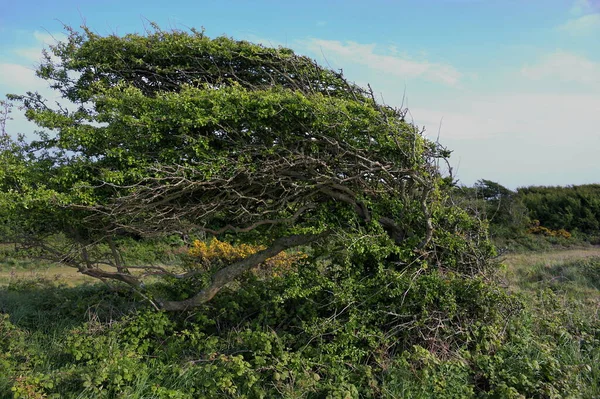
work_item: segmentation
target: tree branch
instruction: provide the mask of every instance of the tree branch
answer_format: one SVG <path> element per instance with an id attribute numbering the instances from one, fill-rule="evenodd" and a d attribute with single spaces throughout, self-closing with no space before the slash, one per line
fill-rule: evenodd
<path id="1" fill-rule="evenodd" d="M 159 303 L 164 310 L 171 311 L 180 311 L 199 306 L 211 300 L 225 285 L 234 280 L 246 271 L 251 269 L 268 259 L 287 249 L 308 244 L 313 242 L 329 234 L 329 231 L 319 234 L 293 235 L 276 239 L 270 247 L 232 264 L 220 270 L 213 275 L 209 286 L 205 288 L 194 296 L 188 299 L 181 301 L 167 301 Z"/>

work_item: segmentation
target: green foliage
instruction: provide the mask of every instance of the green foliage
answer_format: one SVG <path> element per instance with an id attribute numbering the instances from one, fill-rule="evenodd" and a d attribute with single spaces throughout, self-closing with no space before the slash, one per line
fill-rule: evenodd
<path id="1" fill-rule="evenodd" d="M 88 29 L 70 30 L 69 40 L 54 47 L 37 72 L 77 108 L 53 110 L 35 93 L 11 97 L 24 105 L 27 117 L 47 131 L 31 144 L 3 138 L 0 156 L 11 172 L 0 174 L 0 215 L 4 236 L 34 254 L 62 262 L 92 276 L 123 281 L 134 288 L 135 296 L 117 286 L 64 287 L 45 280 L 15 280 L 0 292 L 0 323 L 0 388 L 17 398 L 200 398 L 229 397 L 233 398 L 564 397 L 598 394 L 598 321 L 563 305 L 549 290 L 532 297 L 510 295 L 496 280 L 486 218 L 496 231 L 519 231 L 528 217 L 517 194 L 485 179 L 459 197 L 437 168 L 436 159 L 449 153 L 404 121 L 404 112 L 378 104 L 369 92 L 286 48 L 272 49 L 224 37 L 210 39 L 201 32 L 164 32 L 157 28 L 145 35 L 99 36 Z M 247 272 L 293 247 L 299 247 L 306 255 L 285 263 L 285 273 L 266 275 Z M 182 252 L 205 266 L 174 263 Z M 201 240 L 191 249 L 181 245 L 191 236 L 211 240 L 208 245 Z M 596 265 L 586 266 L 585 282 L 597 277 Z M 157 304 L 169 309 L 180 313 L 164 313 Z"/>
<path id="2" fill-rule="evenodd" d="M 505 238 L 521 235 L 529 224 L 529 213 L 518 194 L 499 184 L 489 180 L 481 179 L 475 183 L 473 187 L 460 187 L 455 190 L 455 194 L 462 203 L 463 207 L 489 222 L 490 234 L 495 238 Z"/>
<path id="3" fill-rule="evenodd" d="M 165 32 L 156 27 L 144 35 L 100 36 L 84 26 L 81 31 L 68 28 L 68 40 L 51 47 L 37 74 L 76 106 L 52 108 L 36 93 L 9 96 L 22 104 L 27 117 L 44 130 L 36 141 L 4 150 L 3 155 L 14 158 L 22 176 L 16 184 L 6 175 L 0 175 L 0 217 L 9 228 L 5 240 L 19 243 L 25 253 L 67 264 L 90 276 L 126 282 L 138 292 L 147 290 L 147 275 L 169 281 L 194 275 L 196 282 L 176 284 L 181 291 L 153 302 L 173 311 L 209 301 L 227 284 L 239 280 L 265 250 L 278 252 L 300 246 L 316 258 L 327 258 L 336 265 L 364 264 L 367 275 L 393 264 L 433 266 L 471 277 L 489 270 L 488 258 L 494 253 L 484 224 L 454 205 L 448 197 L 448 183 L 437 168 L 437 159 L 450 155 L 446 149 L 424 137 L 419 129 L 405 121 L 405 111 L 378 104 L 371 92 L 346 81 L 342 74 L 322 67 L 310 59 L 285 48 L 273 49 L 225 37 L 209 38 L 202 32 Z M 158 255 L 135 253 L 135 242 L 145 237 L 170 237 L 174 235 L 217 237 L 223 242 L 236 242 L 262 249 L 245 258 L 218 263 L 210 275 L 200 278 Z M 171 304 L 173 298 L 190 300 L 183 304 Z M 198 289 L 194 296 L 183 287 Z"/>
<path id="4" fill-rule="evenodd" d="M 570 232 L 575 231 L 594 236 L 600 227 L 600 185 L 582 185 L 580 186 L 558 187 L 532 187 L 520 188 L 517 193 L 529 210 L 531 218 L 539 221 L 541 225 L 554 230 L 564 229 Z"/>
<path id="5" fill-rule="evenodd" d="M 248 280 L 236 290 L 228 290 L 195 312 L 179 316 L 141 309 L 128 314 L 100 312 L 86 319 L 81 313 L 60 311 L 38 321 L 24 315 L 40 306 L 24 306 L 39 292 L 26 285 L 14 286 L 10 292 L 21 297 L 4 297 L 2 303 L 12 304 L 4 310 L 12 315 L 0 321 L 0 363 L 4 369 L 0 382 L 14 397 L 167 398 L 225 397 L 246 398 L 289 397 L 366 398 L 561 397 L 592 397 L 597 394 L 600 323 L 575 302 L 565 305 L 557 295 L 547 290 L 519 300 L 491 282 L 480 279 L 463 279 L 456 274 L 417 268 L 408 273 L 387 268 L 367 276 L 352 269 L 333 265 L 304 265 L 283 278 L 274 278 L 266 281 Z M 69 298 L 79 298 L 70 306 L 96 308 L 111 296 L 104 288 L 92 287 L 64 288 L 50 286 L 55 295 L 45 295 L 46 313 Z"/>
<path id="6" fill-rule="evenodd" d="M 600 192 L 597 185 L 587 185 L 563 187 L 525 187 L 512 191 L 495 182 L 481 179 L 472 187 L 459 187 L 454 189 L 453 194 L 457 202 L 471 213 L 488 221 L 491 235 L 496 245 L 503 250 L 513 251 L 544 250 L 559 247 L 573 247 L 598 243 L 598 207 Z"/>

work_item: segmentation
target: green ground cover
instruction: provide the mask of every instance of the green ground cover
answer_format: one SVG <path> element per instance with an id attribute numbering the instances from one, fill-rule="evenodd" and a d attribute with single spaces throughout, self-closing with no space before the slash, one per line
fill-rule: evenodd
<path id="1" fill-rule="evenodd" d="M 132 298 L 129 291 L 72 279 L 68 274 L 52 279 L 26 273 L 4 281 L 0 290 L 0 398 L 86 398 L 307 397 L 352 398 L 364 397 L 413 398 L 486 397 L 593 398 L 600 394 L 599 250 L 587 249 L 511 255 L 505 258 L 496 282 L 467 283 L 442 274 L 396 276 L 397 287 L 404 298 L 403 311 L 418 317 L 406 318 L 391 331 L 376 321 L 386 309 L 374 303 L 354 305 L 350 289 L 326 288 L 330 292 L 325 299 L 316 270 L 293 271 L 286 279 L 276 279 L 224 292 L 213 305 L 188 313 L 174 315 L 151 310 L 143 298 Z M 451 313 L 463 297 L 475 303 L 460 302 L 458 306 L 481 314 Z M 49 273 L 62 271 L 61 266 L 45 266 Z M 477 325 L 458 322 L 471 316 Z M 503 285 L 515 295 L 506 296 Z M 16 267 L 10 263 L 1 270 Z"/>

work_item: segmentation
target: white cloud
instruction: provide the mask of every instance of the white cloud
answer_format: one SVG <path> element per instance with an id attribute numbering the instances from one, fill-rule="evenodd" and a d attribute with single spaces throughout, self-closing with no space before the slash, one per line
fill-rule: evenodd
<path id="1" fill-rule="evenodd" d="M 50 89 L 47 82 L 36 76 L 34 67 L 10 63 L 0 63 L 0 98 L 4 98 L 5 94 L 24 94 L 29 91 L 40 93 L 44 97 L 53 101 L 59 100 L 57 93 Z M 32 139 L 31 133 L 38 127 L 31 122 L 27 121 L 23 113 L 15 109 L 11 116 L 13 119 L 7 122 L 6 128 L 8 133 L 14 135 L 22 133 Z"/>
<path id="2" fill-rule="evenodd" d="M 302 42 L 302 44 L 315 53 L 323 53 L 326 57 L 333 56 L 341 58 L 346 62 L 350 62 L 366 66 L 373 70 L 377 70 L 387 74 L 403 78 L 420 78 L 426 81 L 445 84 L 443 85 L 453 86 L 457 85 L 461 77 L 461 73 L 452 66 L 447 64 L 438 63 L 434 63 L 426 61 L 416 61 L 399 56 L 391 49 L 392 55 L 388 55 L 376 53 L 376 44 L 362 44 L 350 41 L 343 43 L 339 41 L 316 39 L 311 39 Z"/>
<path id="3" fill-rule="evenodd" d="M 28 67 L 23 65 L 8 63 L 0 63 L 0 87 L 4 87 L 8 89 L 17 90 L 32 90 L 39 86 L 43 81 L 36 76 L 33 67 Z"/>
<path id="4" fill-rule="evenodd" d="M 532 65 L 527 65 L 520 70 L 524 77 L 534 80 L 543 80 L 567 82 L 573 82 L 588 85 L 596 85 L 600 86 L 600 63 L 592 61 L 585 57 L 564 51 L 557 51 L 544 57 L 539 63 Z"/>
<path id="5" fill-rule="evenodd" d="M 573 4 L 569 11 L 571 15 L 578 16 L 587 13 L 591 11 L 591 1 L 589 0 L 576 0 Z"/>
<path id="6" fill-rule="evenodd" d="M 575 1 L 569 11 L 571 18 L 561 25 L 557 27 L 558 30 L 575 36 L 580 36 L 592 34 L 600 31 L 600 0 L 575 0 Z"/>
<path id="7" fill-rule="evenodd" d="M 24 94 L 28 91 L 37 92 L 51 101 L 61 101 L 64 105 L 65 101 L 60 99 L 59 94 L 49 88 L 49 83 L 37 77 L 35 71 L 42 57 L 42 49 L 59 41 L 67 39 L 63 33 L 48 33 L 36 31 L 30 33 L 30 38 L 34 40 L 37 45 L 31 45 L 31 43 L 26 47 L 22 47 L 8 48 L 6 52 L 9 56 L 10 62 L 4 62 L 0 63 L 0 98 L 4 98 L 7 93 Z M 7 122 L 7 130 L 10 134 L 23 133 L 30 135 L 37 127 L 32 123 L 27 121 L 22 112 L 16 111 L 11 115 L 14 119 Z"/>
<path id="8" fill-rule="evenodd" d="M 39 47 L 30 47 L 26 48 L 19 48 L 15 50 L 14 49 L 14 53 L 23 58 L 29 61 L 35 62 L 39 62 L 42 58 L 42 49 Z"/>
<path id="9" fill-rule="evenodd" d="M 497 118 L 493 115 L 475 115 L 474 113 L 459 111 L 451 111 L 439 109 L 434 109 L 410 107 L 410 117 L 414 119 L 414 123 L 419 126 L 425 126 L 427 136 L 431 139 L 435 140 L 439 131 L 441 139 L 447 138 L 458 139 L 483 139 L 494 135 L 498 133 L 497 129 L 500 127 L 497 123 Z"/>
<path id="10" fill-rule="evenodd" d="M 439 123 L 443 117 L 441 137 L 456 139 L 482 139 L 510 135 L 524 135 L 541 139 L 548 143 L 559 142 L 577 137 L 600 136 L 600 94 L 558 94 L 517 93 L 511 94 L 465 98 L 450 109 L 431 110 L 424 107 L 410 108 L 416 123 L 428 127 L 428 137 L 436 136 Z"/>
<path id="11" fill-rule="evenodd" d="M 46 32 L 34 31 L 33 35 L 36 40 L 43 45 L 53 45 L 60 41 L 64 41 L 68 37 L 64 33 L 60 32 Z"/>
<path id="12" fill-rule="evenodd" d="M 516 93 L 511 94 L 481 96 L 461 99 L 446 109 L 411 108 L 411 113 L 418 124 L 427 126 L 429 139 L 436 139 L 441 117 L 443 121 L 441 128 L 440 141 L 456 152 L 451 159 L 454 166 L 460 165 L 457 176 L 468 185 L 480 178 L 487 178 L 513 187 L 536 184 L 578 184 L 599 182 L 600 166 L 596 152 L 600 144 L 600 94 L 562 94 Z"/>
<path id="13" fill-rule="evenodd" d="M 36 91 L 43 92 L 50 94 L 48 90 L 48 83 L 36 76 L 35 71 L 42 58 L 42 50 L 49 45 L 55 44 L 59 41 L 66 40 L 67 36 L 63 33 L 55 33 L 35 31 L 30 33 L 32 40 L 33 38 L 38 45 L 23 47 L 16 47 L 8 50 L 11 54 L 16 54 L 19 58 L 12 57 L 12 62 L 8 62 L 0 63 L 0 88 L 4 94 L 11 92 Z"/>
<path id="14" fill-rule="evenodd" d="M 589 14 L 567 20 L 566 22 L 558 27 L 559 30 L 568 33 L 572 35 L 579 36 L 590 34 L 600 30 L 600 13 L 592 13 L 594 14 Z"/>
<path id="15" fill-rule="evenodd" d="M 37 63 L 42 59 L 42 50 L 50 45 L 54 45 L 58 42 L 67 40 L 67 36 L 62 33 L 54 33 L 35 31 L 31 34 L 37 45 L 26 47 L 13 48 L 12 53 L 27 61 Z"/>

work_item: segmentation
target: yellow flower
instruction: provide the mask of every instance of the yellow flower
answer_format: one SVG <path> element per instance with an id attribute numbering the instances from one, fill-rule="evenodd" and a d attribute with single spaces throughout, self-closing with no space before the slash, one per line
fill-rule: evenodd
<path id="1" fill-rule="evenodd" d="M 199 264 L 208 269 L 233 263 L 252 255 L 267 248 L 265 246 L 257 245 L 242 244 L 235 246 L 229 243 L 213 238 L 207 243 L 196 239 L 187 253 L 197 259 Z M 279 276 L 284 271 L 288 270 L 296 263 L 308 257 L 303 253 L 290 254 L 284 251 L 273 257 L 266 260 L 255 269 L 255 272 L 262 272 L 269 271 L 272 276 Z"/>

